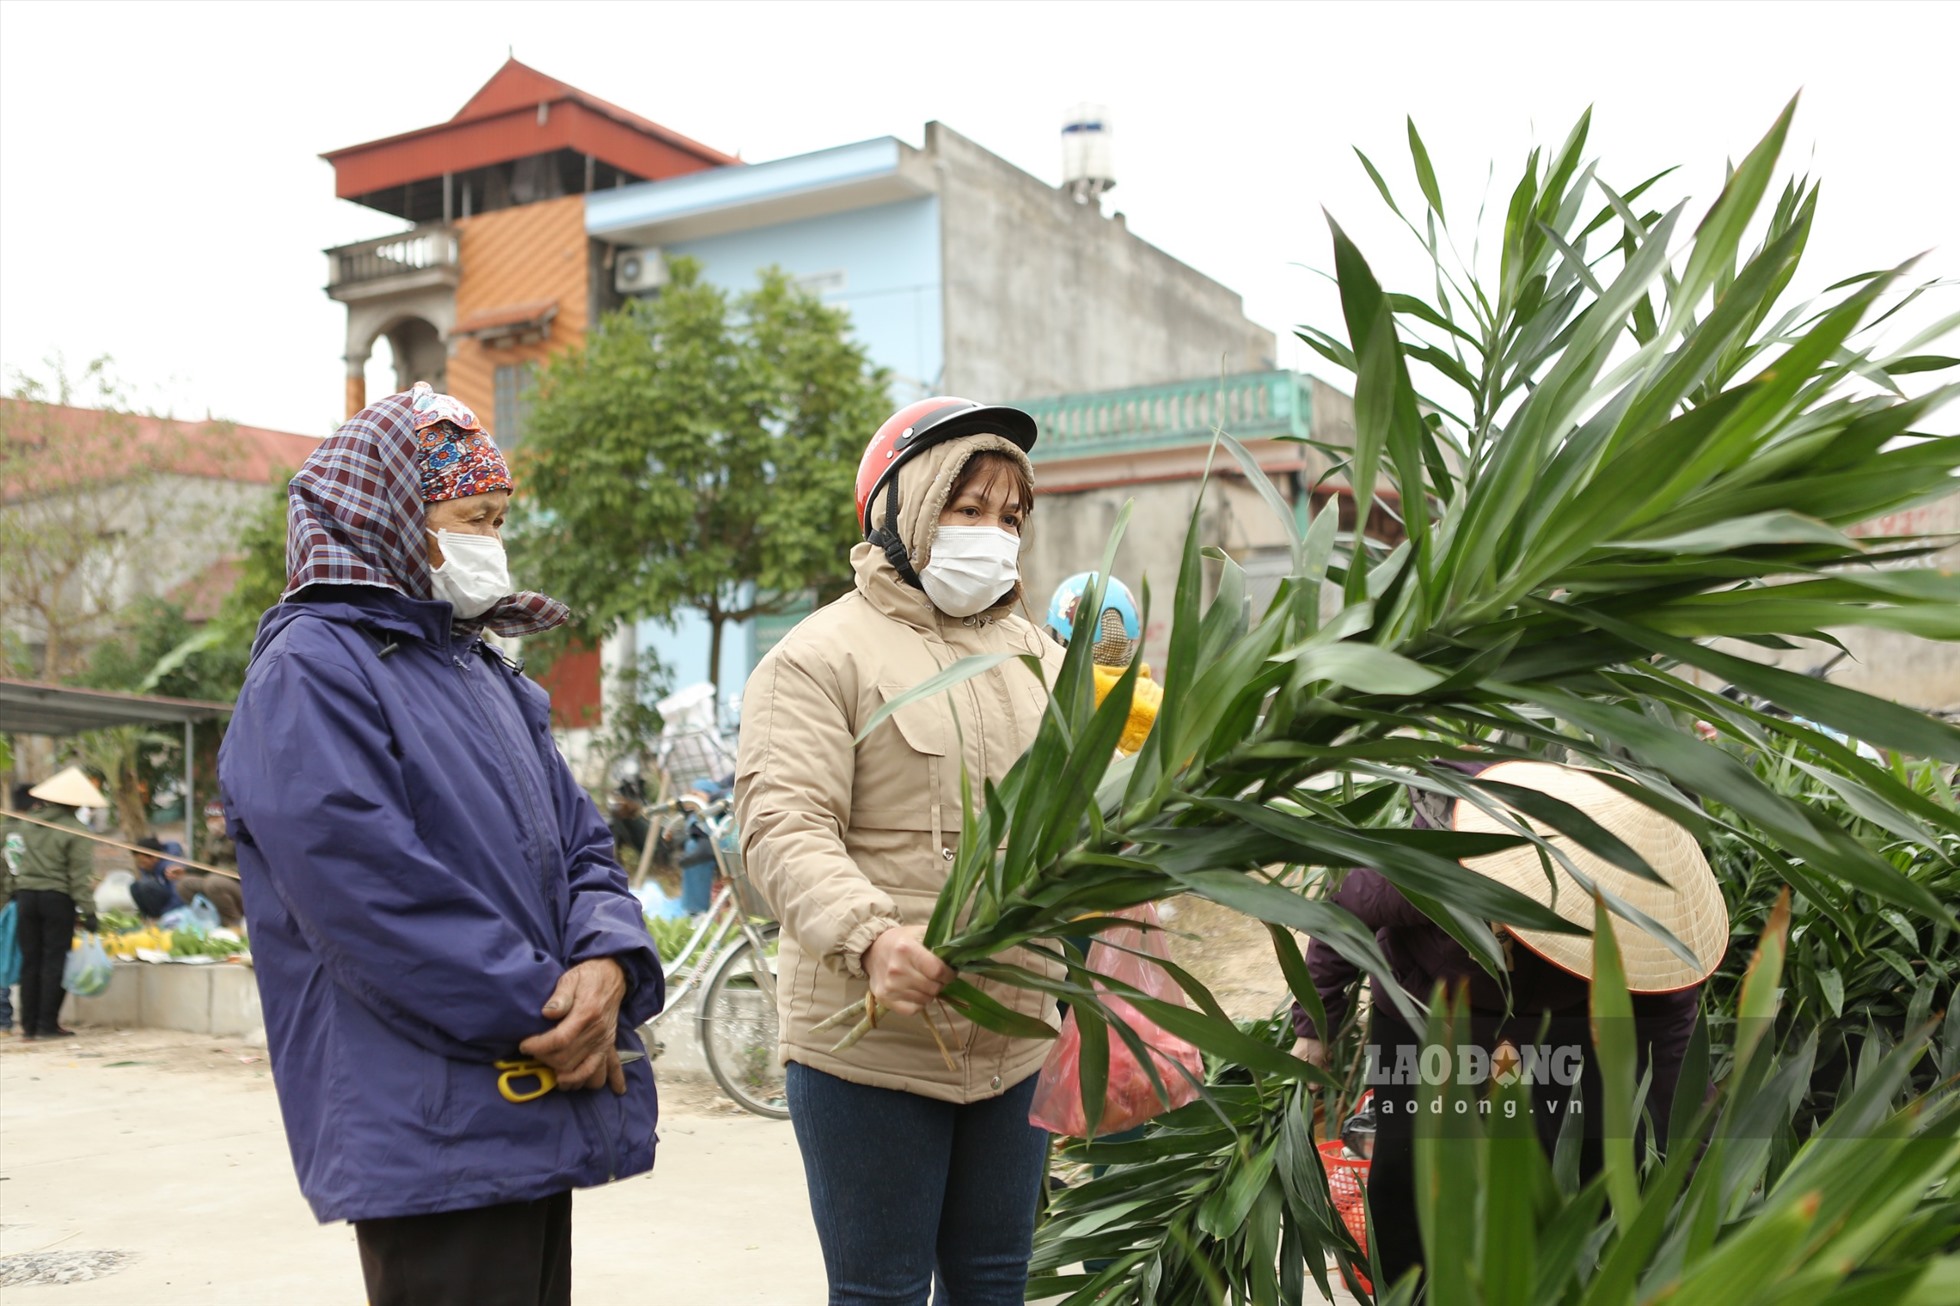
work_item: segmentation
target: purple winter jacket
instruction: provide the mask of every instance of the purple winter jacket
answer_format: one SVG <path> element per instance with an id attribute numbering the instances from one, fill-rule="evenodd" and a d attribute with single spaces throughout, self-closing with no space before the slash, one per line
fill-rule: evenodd
<path id="1" fill-rule="evenodd" d="M 651 1169 L 658 1104 L 648 1063 L 627 1066 L 628 1093 L 559 1091 L 515 1105 L 499 1095 L 496 1061 L 518 1057 L 518 1043 L 551 1027 L 540 1010 L 570 965 L 608 955 L 622 964 L 630 986 L 619 1015 L 619 1047 L 637 1048 L 633 1029 L 662 1008 L 665 987 L 657 954 L 613 854 L 609 829 L 571 775 L 549 735 L 548 698 L 475 637 L 451 635 L 451 606 L 376 588 L 313 586 L 267 613 L 219 760 L 220 783 L 238 861 L 276 1088 L 301 1189 L 321 1222 L 424 1214 L 530 1200 Z"/>

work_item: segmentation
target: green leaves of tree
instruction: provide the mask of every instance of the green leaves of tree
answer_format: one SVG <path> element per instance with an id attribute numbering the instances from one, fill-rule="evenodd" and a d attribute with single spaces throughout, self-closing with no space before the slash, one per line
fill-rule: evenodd
<path id="1" fill-rule="evenodd" d="M 655 299 L 635 301 L 602 319 L 579 349 L 554 357 L 539 377 L 525 441 L 514 453 L 524 515 L 515 538 L 525 577 L 573 606 L 589 636 L 625 623 L 691 608 L 706 617 L 718 640 L 721 625 L 778 609 L 848 580 L 847 552 L 860 536 L 854 509 L 853 473 L 863 443 L 887 412 L 886 378 L 849 334 L 848 316 L 795 287 L 780 270 L 764 270 L 756 288 L 734 295 L 705 281 L 691 260 L 675 260 L 670 284 Z"/>

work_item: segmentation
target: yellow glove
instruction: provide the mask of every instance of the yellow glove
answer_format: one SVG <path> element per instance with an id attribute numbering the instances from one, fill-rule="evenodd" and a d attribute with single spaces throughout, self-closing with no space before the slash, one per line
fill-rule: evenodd
<path id="1" fill-rule="evenodd" d="M 1154 724 L 1162 699 L 1162 689 L 1151 678 L 1150 667 L 1146 664 L 1141 668 L 1134 686 L 1129 714 L 1118 747 L 1119 752 L 1126 755 L 1135 753 L 1141 748 Z M 1095 698 L 1098 708 L 1124 674 L 1125 668 L 1096 665 L 1092 668 L 1095 685 Z"/>

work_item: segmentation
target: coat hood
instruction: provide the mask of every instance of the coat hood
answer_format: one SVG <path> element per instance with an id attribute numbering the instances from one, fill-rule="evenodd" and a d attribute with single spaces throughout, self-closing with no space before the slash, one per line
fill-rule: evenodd
<path id="1" fill-rule="evenodd" d="M 1020 466 L 1032 482 L 1034 469 L 1026 453 L 1006 437 L 992 434 L 976 434 L 947 440 L 921 452 L 898 470 L 898 533 L 915 572 L 929 564 L 940 515 L 961 472 L 974 457 L 989 453 L 1002 455 Z M 873 574 L 915 597 L 919 613 L 929 616 L 937 612 L 921 590 L 904 582 L 883 551 L 861 545 L 852 555 L 861 590 Z M 1022 602 L 1024 583 L 1018 579 L 1012 590 L 979 617 L 995 618 Z M 890 615 L 914 621 L 911 612 L 889 611 L 890 597 L 865 592 Z M 885 509 L 881 501 L 872 511 L 873 527 L 886 526 Z M 899 606 L 909 610 L 915 605 L 905 602 Z"/>

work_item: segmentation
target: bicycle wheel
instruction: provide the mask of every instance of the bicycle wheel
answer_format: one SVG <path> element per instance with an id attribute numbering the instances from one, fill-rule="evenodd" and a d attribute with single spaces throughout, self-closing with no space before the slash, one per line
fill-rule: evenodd
<path id="1" fill-rule="evenodd" d="M 788 1118 L 784 1070 L 778 1060 L 778 1019 L 774 999 L 758 978 L 756 949 L 745 937 L 724 955 L 707 983 L 696 1018 L 704 1058 L 715 1081 L 730 1098 L 749 1111 L 775 1120 Z M 763 963 L 774 976 L 776 927 L 767 928 L 768 954 Z"/>

